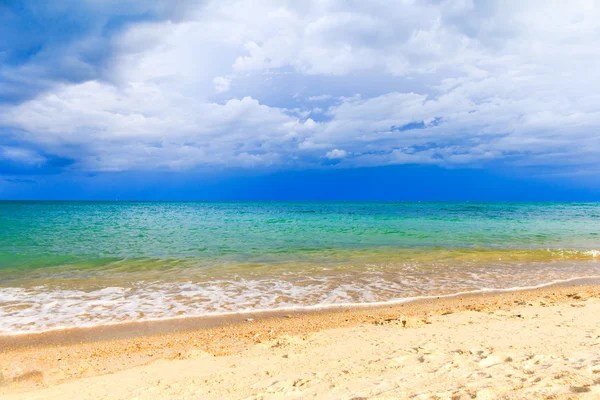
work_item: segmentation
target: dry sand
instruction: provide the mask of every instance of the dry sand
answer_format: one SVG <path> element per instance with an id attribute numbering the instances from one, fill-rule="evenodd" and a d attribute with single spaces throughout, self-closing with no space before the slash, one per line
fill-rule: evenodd
<path id="1" fill-rule="evenodd" d="M 92 331 L 56 332 L 51 334 L 0 340 L 0 399 L 272 399 L 304 398 L 357 399 L 439 398 L 446 399 L 544 398 L 553 399 L 581 398 L 600 399 L 600 286 L 565 286 L 518 292 L 425 301 L 402 305 L 283 316 L 206 328 L 138 336 L 110 333 L 111 339 L 97 340 Z M 78 343 L 83 336 L 95 339 Z"/>

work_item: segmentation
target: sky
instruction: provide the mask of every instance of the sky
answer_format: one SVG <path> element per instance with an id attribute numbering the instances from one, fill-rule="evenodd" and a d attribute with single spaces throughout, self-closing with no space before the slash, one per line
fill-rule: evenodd
<path id="1" fill-rule="evenodd" d="M 600 4 L 595 1 L 502 1 L 436 0 L 408 1 L 308 0 L 304 1 L 154 0 L 1 0 L 0 5 L 0 199 L 305 200 L 600 200 Z"/>

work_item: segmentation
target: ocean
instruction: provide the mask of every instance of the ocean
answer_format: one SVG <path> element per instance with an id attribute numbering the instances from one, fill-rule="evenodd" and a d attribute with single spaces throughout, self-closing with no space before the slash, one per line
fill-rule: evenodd
<path id="1" fill-rule="evenodd" d="M 400 302 L 419 297 L 450 295 L 465 292 L 532 287 L 575 278 L 600 276 L 600 203 L 355 202 L 32 202 L 0 201 L 0 334 L 23 334 L 58 329 L 136 321 L 269 310 Z"/>

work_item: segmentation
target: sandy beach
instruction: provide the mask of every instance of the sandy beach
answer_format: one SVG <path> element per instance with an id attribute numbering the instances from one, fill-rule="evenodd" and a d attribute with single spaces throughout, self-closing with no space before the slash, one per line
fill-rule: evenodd
<path id="1" fill-rule="evenodd" d="M 0 358 L 0 399 L 103 399 L 212 398 L 247 399 L 293 398 L 376 399 L 393 398 L 488 399 L 503 398 L 600 398 L 600 285 L 575 284 L 533 290 L 435 299 L 390 306 L 334 310 L 223 321 L 215 326 L 198 328 L 194 319 L 181 320 L 174 331 L 166 332 L 161 323 L 150 324 L 142 334 L 127 326 L 86 330 L 58 331 L 40 335 L 3 337 Z"/>
<path id="2" fill-rule="evenodd" d="M 413 400 L 600 399 L 600 68 L 600 0 L 513 1 L 435 0 L 426 1 L 104 0 L 0 0 L 0 400 L 166 400 L 408 399 Z"/>

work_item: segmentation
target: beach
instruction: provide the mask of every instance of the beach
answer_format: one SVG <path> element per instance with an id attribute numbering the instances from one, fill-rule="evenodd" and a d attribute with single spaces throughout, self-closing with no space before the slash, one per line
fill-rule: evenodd
<path id="1" fill-rule="evenodd" d="M 319 398 L 349 399 L 372 398 L 441 398 L 445 399 L 544 398 L 599 398 L 600 390 L 600 287 L 597 282 L 583 281 L 531 290 L 475 294 L 375 307 L 344 308 L 279 315 L 254 315 L 202 328 L 196 326 L 193 318 L 185 319 L 172 332 L 159 325 L 137 330 L 123 326 L 106 331 L 96 328 L 2 337 L 0 399 L 77 399 L 226 398 L 234 399 Z"/>
<path id="2" fill-rule="evenodd" d="M 4 202 L 0 204 L 0 375 L 0 399 L 137 399 L 418 398 L 592 398 L 600 396 L 596 382 L 600 379 L 600 292 L 599 207 L 598 203 L 335 202 Z"/>
<path id="3" fill-rule="evenodd" d="M 494 399 L 600 399 L 600 103 L 599 86 L 600 1 L 330 1 L 0 0 L 0 400 L 325 399 L 489 400 Z"/>
<path id="4" fill-rule="evenodd" d="M 325 399 L 489 400 L 494 399 L 600 399 L 600 103 L 599 86 L 600 1 L 332 1 L 0 0 L 0 400 Z"/>

